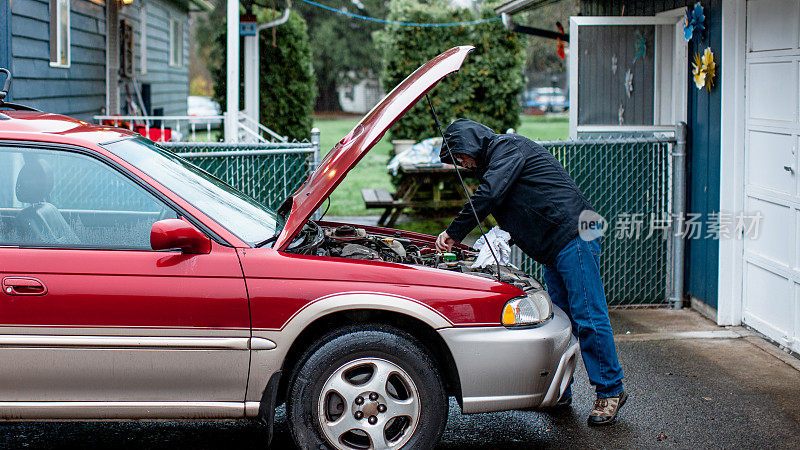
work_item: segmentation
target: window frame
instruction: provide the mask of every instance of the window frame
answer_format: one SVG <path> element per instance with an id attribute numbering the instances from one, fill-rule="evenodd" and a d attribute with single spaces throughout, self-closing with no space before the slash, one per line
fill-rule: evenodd
<path id="1" fill-rule="evenodd" d="M 50 0 L 49 5 L 50 18 L 49 37 L 50 53 L 49 66 L 55 68 L 69 68 L 71 65 L 71 0 Z M 64 62 L 58 57 L 62 52 L 62 33 L 66 33 L 65 39 L 66 43 L 66 61 Z M 66 28 L 65 30 L 59 18 L 64 8 L 66 8 Z"/>
<path id="2" fill-rule="evenodd" d="M 688 64 L 682 64 L 688 57 L 688 45 L 682 37 L 682 28 L 681 24 L 684 8 L 673 9 L 654 16 L 570 16 L 569 89 L 569 139 L 579 139 L 579 133 L 642 133 L 667 134 L 674 133 L 676 123 L 686 120 L 687 109 L 688 73 Z M 675 31 L 674 40 L 668 43 L 665 34 L 656 29 L 654 47 L 654 61 L 671 61 L 672 92 L 664 92 L 665 83 L 658 70 L 654 70 L 654 120 L 663 119 L 663 109 L 666 102 L 671 103 L 671 123 L 662 125 L 578 125 L 579 90 L 578 85 L 579 75 L 578 71 L 580 51 L 578 47 L 580 26 L 634 26 L 636 25 L 673 26 Z M 668 58 L 663 53 L 665 47 L 671 48 L 676 58 Z"/>
<path id="3" fill-rule="evenodd" d="M 189 212 L 149 184 L 110 158 L 95 151 L 82 147 L 58 143 L 34 141 L 0 140 L 0 146 L 7 147 L 16 147 L 37 150 L 43 150 L 60 151 L 82 155 L 90 158 L 125 177 L 176 213 L 176 215 L 191 224 L 216 243 L 226 247 L 234 247 L 202 222 L 193 216 Z M 47 246 L 32 246 L 8 245 L 0 243 L 0 248 L 41 249 L 39 248 L 54 249 L 85 250 L 102 251 L 116 251 L 157 252 L 151 249 L 147 250 L 127 248 L 108 248 L 88 247 L 77 245 Z M 174 252 L 181 253 L 177 250 L 171 249 L 167 250 L 159 250 L 158 252 Z"/>
<path id="4" fill-rule="evenodd" d="M 183 67 L 183 52 L 184 48 L 183 29 L 183 23 L 179 20 L 175 18 L 170 18 L 170 24 L 169 31 L 170 35 L 169 44 L 169 65 L 172 67 Z M 176 28 L 178 29 L 179 35 L 176 40 Z"/>

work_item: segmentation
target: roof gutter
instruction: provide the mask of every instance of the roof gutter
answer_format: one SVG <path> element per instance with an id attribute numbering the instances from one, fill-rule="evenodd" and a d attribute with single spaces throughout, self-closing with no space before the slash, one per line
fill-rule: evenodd
<path id="1" fill-rule="evenodd" d="M 190 0 L 189 4 L 193 4 L 199 8 L 197 9 L 208 12 L 212 11 L 215 7 L 213 3 L 209 0 Z"/>
<path id="2" fill-rule="evenodd" d="M 515 14 L 522 11 L 540 8 L 549 4 L 557 3 L 562 0 L 510 0 L 494 8 L 494 12 L 499 15 L 504 13 L 511 14 Z"/>
<path id="3" fill-rule="evenodd" d="M 261 31 L 265 29 L 272 28 L 284 24 L 289 18 L 291 10 L 291 0 L 287 1 L 287 6 L 283 13 L 281 17 L 275 20 L 258 25 L 257 30 Z"/>
<path id="4" fill-rule="evenodd" d="M 517 24 L 513 21 L 511 14 L 507 13 L 501 13 L 501 18 L 504 25 L 508 29 L 515 32 L 552 39 L 560 39 L 563 41 L 569 41 L 569 34 L 548 30 L 530 27 Z"/>

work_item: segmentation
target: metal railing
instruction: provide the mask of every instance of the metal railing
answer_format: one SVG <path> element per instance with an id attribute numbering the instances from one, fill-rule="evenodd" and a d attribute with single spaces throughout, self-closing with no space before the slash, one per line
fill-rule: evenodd
<path id="1" fill-rule="evenodd" d="M 99 124 L 125 128 L 139 133 L 158 143 L 171 142 L 218 142 L 222 140 L 225 114 L 204 116 L 149 116 L 127 115 L 99 115 L 92 117 Z M 289 142 L 288 137 L 280 135 L 262 124 L 256 122 L 241 111 L 238 117 L 238 137 L 240 141 L 249 143 L 258 142 Z"/>
<path id="2" fill-rule="evenodd" d="M 260 142 L 269 142 L 271 141 L 288 142 L 288 137 L 279 135 L 279 134 L 260 123 L 256 121 L 244 112 L 240 110 L 239 117 L 240 139 L 243 137 L 250 138 Z M 270 139 L 265 138 L 264 133 L 271 137 Z"/>
<path id="3" fill-rule="evenodd" d="M 107 125 L 124 128 L 137 132 L 158 143 L 188 141 L 211 142 L 219 141 L 222 135 L 221 130 L 225 115 L 203 116 L 148 116 L 126 115 L 97 115 L 92 118 L 99 124 Z"/>
<path id="4" fill-rule="evenodd" d="M 609 306 L 619 307 L 676 305 L 674 275 L 682 267 L 682 255 L 675 252 L 682 242 L 682 225 L 683 201 L 674 197 L 681 189 L 675 189 L 675 183 L 682 174 L 683 160 L 676 145 L 680 138 L 680 127 L 675 137 L 609 138 L 571 141 L 541 142 L 562 164 L 595 209 L 606 221 L 607 227 L 601 242 L 603 250 L 600 260 L 600 268 Z M 543 281 L 543 267 L 513 246 L 511 262 Z"/>

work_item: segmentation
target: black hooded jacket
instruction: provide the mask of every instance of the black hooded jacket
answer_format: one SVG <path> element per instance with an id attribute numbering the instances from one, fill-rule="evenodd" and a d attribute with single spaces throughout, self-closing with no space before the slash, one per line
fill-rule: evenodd
<path id="1" fill-rule="evenodd" d="M 445 133 L 445 141 L 453 154 L 463 154 L 475 158 L 480 185 L 472 196 L 472 202 L 481 221 L 491 213 L 501 228 L 510 233 L 513 241 L 528 255 L 540 263 L 548 265 L 553 263 L 558 252 L 572 239 L 578 235 L 578 219 L 581 211 L 593 209 L 563 167 L 550 152 L 529 139 L 515 134 L 496 134 L 489 128 L 479 123 L 464 119 L 458 119 L 449 126 Z M 467 203 L 446 230 L 450 237 L 459 243 L 477 224 L 470 208 Z M 444 145 L 440 154 L 442 161 L 452 162 Z"/>

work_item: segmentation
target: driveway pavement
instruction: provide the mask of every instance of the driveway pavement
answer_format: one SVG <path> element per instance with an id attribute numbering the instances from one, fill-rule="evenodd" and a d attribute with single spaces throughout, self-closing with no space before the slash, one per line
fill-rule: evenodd
<path id="1" fill-rule="evenodd" d="M 512 449 L 581 447 L 604 448 L 647 448 L 658 447 L 681 448 L 798 448 L 800 434 L 800 361 L 783 353 L 746 330 L 719 328 L 692 311 L 633 310 L 611 312 L 627 389 L 631 396 L 615 426 L 601 429 L 590 428 L 584 424 L 593 400 L 583 367 L 576 372 L 575 397 L 572 410 L 556 414 L 519 411 L 467 416 L 461 415 L 455 402 L 451 401 L 450 419 L 439 449 Z M 247 421 L 193 423 L 165 422 L 75 423 L 65 422 L 0 424 L 0 448 L 62 448 L 91 447 L 97 449 L 159 448 L 180 449 L 238 449 L 262 448 L 262 429 Z M 284 413 L 279 412 L 273 449 L 292 448 Z"/>

